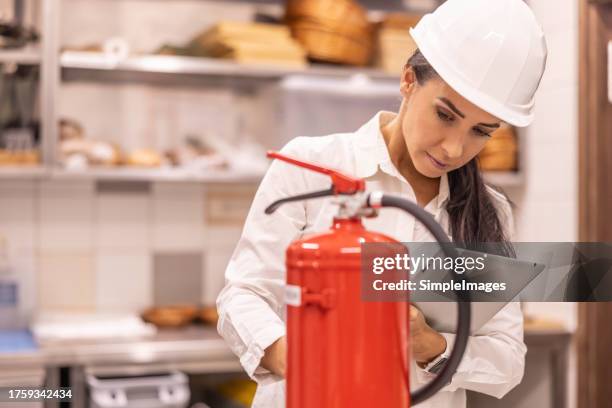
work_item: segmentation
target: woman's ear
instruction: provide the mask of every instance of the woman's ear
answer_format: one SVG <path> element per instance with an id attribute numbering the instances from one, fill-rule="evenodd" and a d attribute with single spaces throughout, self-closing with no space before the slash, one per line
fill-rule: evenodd
<path id="1" fill-rule="evenodd" d="M 400 92 L 404 97 L 408 97 L 414 88 L 416 82 L 416 78 L 414 70 L 411 66 L 406 66 L 403 70 L 401 77 L 400 86 Z"/>

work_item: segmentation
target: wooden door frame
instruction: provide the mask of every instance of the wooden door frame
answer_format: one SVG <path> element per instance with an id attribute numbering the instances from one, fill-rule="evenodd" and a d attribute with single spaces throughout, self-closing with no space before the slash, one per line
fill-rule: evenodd
<path id="1" fill-rule="evenodd" d="M 579 0 L 579 185 L 579 240 L 589 242 L 612 242 L 612 104 L 608 101 L 607 90 L 607 43 L 612 37 L 612 0 Z M 577 349 L 578 353 L 578 408 L 598 408 L 606 406 L 612 401 L 612 388 L 610 384 L 612 377 L 612 303 L 578 303 Z"/>

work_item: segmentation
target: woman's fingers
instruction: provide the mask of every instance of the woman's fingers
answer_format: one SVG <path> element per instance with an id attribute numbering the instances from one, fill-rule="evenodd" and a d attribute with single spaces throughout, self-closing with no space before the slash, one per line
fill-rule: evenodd
<path id="1" fill-rule="evenodd" d="M 411 322 L 412 322 L 418 319 L 420 312 L 414 305 L 410 304 L 410 318 Z"/>
<path id="2" fill-rule="evenodd" d="M 286 363 L 286 352 L 287 348 L 286 343 L 286 338 L 287 337 L 283 336 L 276 341 L 265 350 L 264 355 L 261 361 L 260 365 L 273 373 L 282 377 L 285 377 Z"/>

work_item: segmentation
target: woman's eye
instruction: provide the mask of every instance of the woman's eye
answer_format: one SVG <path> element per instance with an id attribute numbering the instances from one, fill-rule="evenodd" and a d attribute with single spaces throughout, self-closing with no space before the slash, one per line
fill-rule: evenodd
<path id="1" fill-rule="evenodd" d="M 491 134 L 479 128 L 474 128 L 474 131 L 477 135 L 487 137 L 491 137 Z"/>
<path id="2" fill-rule="evenodd" d="M 437 114 L 440 119 L 446 122 L 450 122 L 453 121 L 453 117 L 447 114 L 440 110 L 437 110 Z"/>

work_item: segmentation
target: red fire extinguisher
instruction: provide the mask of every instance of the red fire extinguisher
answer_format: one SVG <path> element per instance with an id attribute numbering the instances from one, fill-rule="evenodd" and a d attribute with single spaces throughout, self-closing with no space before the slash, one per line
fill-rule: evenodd
<path id="1" fill-rule="evenodd" d="M 368 243 L 382 243 L 399 244 L 396 240 L 383 234 L 367 231 L 360 220 L 364 216 L 374 216 L 378 208 L 395 207 L 407 212 L 425 225 L 439 243 L 451 243 L 443 229 L 427 212 L 411 201 L 379 192 L 365 193 L 365 181 L 325 167 L 286 156 L 276 152 L 268 152 L 268 156 L 330 176 L 332 183 L 330 189 L 279 199 L 266 209 L 267 214 L 273 213 L 280 205 L 289 202 L 333 195 L 340 197 L 339 210 L 329 231 L 306 236 L 291 243 L 286 252 L 287 354 L 286 384 L 287 388 L 286 408 L 403 408 L 415 405 L 432 396 L 449 382 L 462 358 L 468 341 L 471 313 L 470 304 L 465 294 L 459 294 L 457 334 L 454 346 L 446 364 L 432 381 L 417 391 L 410 394 L 408 376 L 409 371 L 408 356 L 409 323 L 407 302 L 363 302 L 360 297 L 361 245 Z M 452 245 L 441 245 L 447 257 L 459 256 Z"/>

